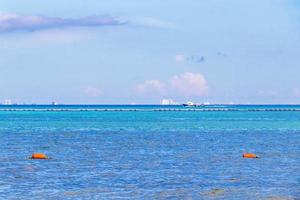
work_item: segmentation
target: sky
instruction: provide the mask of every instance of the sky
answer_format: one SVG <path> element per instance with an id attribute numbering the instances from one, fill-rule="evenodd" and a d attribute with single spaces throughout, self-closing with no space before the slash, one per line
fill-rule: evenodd
<path id="1" fill-rule="evenodd" d="M 195 102 L 259 104 L 300 104 L 300 2 L 295 0 L 193 0 L 150 0 L 146 1 L 134 0 L 71 0 L 51 0 L 46 1 L 34 0 L 0 0 L 0 102 L 10 99 L 15 103 L 36 103 L 45 104 L 55 101 L 66 104 L 151 104 L 159 103 L 161 99 L 166 98 L 182 103 L 190 100 Z"/>

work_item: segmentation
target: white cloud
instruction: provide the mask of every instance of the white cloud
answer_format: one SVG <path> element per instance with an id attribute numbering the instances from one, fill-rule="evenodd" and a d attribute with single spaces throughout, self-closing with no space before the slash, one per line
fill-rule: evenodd
<path id="1" fill-rule="evenodd" d="M 74 19 L 72 18 L 68 18 L 50 17 L 39 15 L 20 15 L 12 13 L 4 14 L 0 14 L 0 32 L 24 31 L 33 31 L 49 29 L 55 28 L 72 27 L 96 27 L 112 25 L 121 25 L 125 23 L 117 19 L 110 16 L 93 16 L 81 18 Z"/>
<path id="2" fill-rule="evenodd" d="M 188 62 L 198 64 L 205 62 L 205 57 L 201 55 L 189 55 L 189 56 L 182 54 L 179 54 L 175 55 L 175 61 L 178 63 Z"/>
<path id="3" fill-rule="evenodd" d="M 103 93 L 101 90 L 95 87 L 87 87 L 84 92 L 85 92 L 86 95 L 93 97 L 98 97 L 102 95 Z"/>
<path id="4" fill-rule="evenodd" d="M 149 17 L 114 17 L 107 15 L 101 16 L 97 15 L 80 18 L 69 18 L 51 17 L 40 15 L 20 15 L 13 13 L 0 13 L 0 32 L 27 31 L 36 31 L 48 29 L 55 29 L 69 27 L 91 27 L 112 26 L 128 24 L 145 27 L 156 28 L 172 28 L 176 27 L 172 23 L 158 19 Z"/>
<path id="5" fill-rule="evenodd" d="M 184 62 L 186 58 L 185 57 L 183 54 L 178 54 L 175 56 L 175 60 L 177 63 L 181 63 Z"/>
<path id="6" fill-rule="evenodd" d="M 208 89 L 207 82 L 205 78 L 202 74 L 198 73 L 195 73 L 187 72 L 182 74 L 173 76 L 167 80 L 168 81 L 163 82 L 159 80 L 147 80 L 143 83 L 136 86 L 136 91 L 140 94 L 141 94 L 145 96 L 172 96 L 195 97 L 203 96 L 207 95 Z"/>
<path id="7" fill-rule="evenodd" d="M 163 95 L 165 92 L 165 84 L 162 82 L 158 80 L 146 80 L 145 82 L 137 85 L 136 87 L 136 91 L 140 94 L 154 96 L 159 95 Z"/>
<path id="8" fill-rule="evenodd" d="M 208 89 L 207 82 L 203 75 L 199 73 L 195 73 L 187 72 L 185 73 L 180 75 L 176 75 L 171 78 L 169 82 L 170 82 L 170 86 L 182 95 L 187 96 L 203 96 L 207 94 Z"/>
<path id="9" fill-rule="evenodd" d="M 140 17 L 128 17 L 124 20 L 122 21 L 127 21 L 129 25 L 130 24 L 140 26 L 148 27 L 153 28 L 159 28 L 170 29 L 175 28 L 175 25 L 173 23 L 169 22 L 154 18 L 150 17 L 144 17 L 138 16 Z"/>

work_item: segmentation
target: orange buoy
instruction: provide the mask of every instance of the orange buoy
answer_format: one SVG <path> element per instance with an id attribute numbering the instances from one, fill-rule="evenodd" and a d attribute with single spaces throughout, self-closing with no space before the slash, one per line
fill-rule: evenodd
<path id="1" fill-rule="evenodd" d="M 41 153 L 33 153 L 31 157 L 31 159 L 48 159 L 48 158 L 45 154 Z"/>
<path id="2" fill-rule="evenodd" d="M 243 158 L 259 158 L 256 154 L 250 153 L 244 153 L 243 156 Z"/>

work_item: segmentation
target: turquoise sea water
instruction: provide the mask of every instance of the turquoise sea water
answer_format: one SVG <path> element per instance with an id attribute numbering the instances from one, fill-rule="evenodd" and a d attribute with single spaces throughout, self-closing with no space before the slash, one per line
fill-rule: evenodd
<path id="1" fill-rule="evenodd" d="M 234 199 L 300 199 L 300 106 L 273 105 L 269 106 L 242 106 L 214 105 L 205 107 L 187 108 L 179 106 L 0 106 L 0 199 Z M 52 159 L 46 160 L 31 160 L 27 158 L 34 152 L 44 152 Z M 242 159 L 243 152 L 251 152 L 259 155 L 261 159 Z"/>

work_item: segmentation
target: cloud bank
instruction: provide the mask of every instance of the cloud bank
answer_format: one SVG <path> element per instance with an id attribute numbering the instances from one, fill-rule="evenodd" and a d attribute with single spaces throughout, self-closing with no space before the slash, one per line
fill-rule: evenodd
<path id="1" fill-rule="evenodd" d="M 153 18 L 147 17 L 120 17 L 116 18 L 108 15 L 102 16 L 98 16 L 98 15 L 80 18 L 71 18 L 49 17 L 41 15 L 19 15 L 14 13 L 2 14 L 0 12 L 0 32 L 27 31 L 34 31 L 50 29 L 55 29 L 67 27 L 91 27 L 112 26 L 128 24 L 144 27 L 155 28 L 174 28 L 174 25 L 172 23 Z"/>
<path id="2" fill-rule="evenodd" d="M 25 31 L 32 31 L 50 29 L 54 28 L 73 27 L 99 27 L 104 26 L 121 25 L 127 23 L 117 19 L 110 16 L 93 16 L 75 19 L 69 18 L 48 17 L 40 15 L 30 15 L 24 16 L 26 15 L 8 14 L 0 14 L 0 32 Z"/>
<path id="3" fill-rule="evenodd" d="M 195 73 L 187 72 L 179 75 L 175 75 L 169 78 L 168 80 L 164 82 L 159 80 L 147 80 L 144 82 L 136 86 L 136 91 L 140 94 L 144 96 L 173 96 L 194 97 L 198 97 L 207 95 L 208 89 L 207 81 L 203 75 L 199 73 Z"/>
<path id="4" fill-rule="evenodd" d="M 204 56 L 200 55 L 192 55 L 188 56 L 181 54 L 177 54 L 176 56 L 175 54 L 175 58 L 174 56 L 176 62 L 178 63 L 189 62 L 198 64 L 203 63 L 204 63 L 206 59 L 205 58 Z"/>

